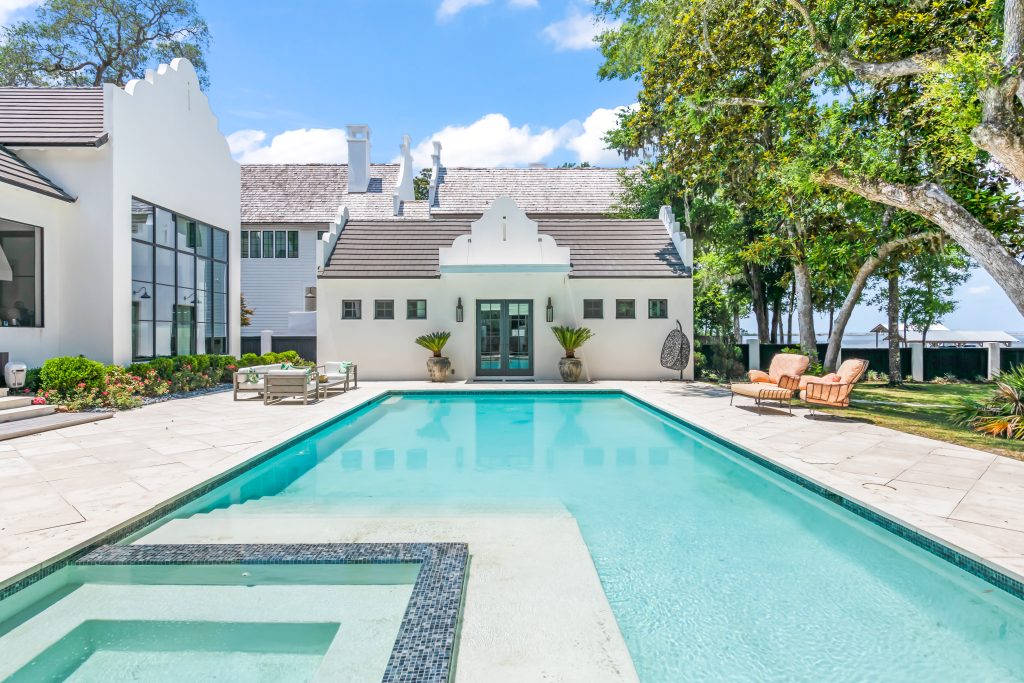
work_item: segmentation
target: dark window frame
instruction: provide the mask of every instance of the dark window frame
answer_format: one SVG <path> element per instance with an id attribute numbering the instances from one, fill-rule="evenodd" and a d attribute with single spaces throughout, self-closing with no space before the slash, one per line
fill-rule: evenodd
<path id="1" fill-rule="evenodd" d="M 394 320 L 394 299 L 374 299 L 374 320 Z M 385 315 L 381 315 L 381 305 L 384 304 L 389 305 L 390 309 L 389 313 Z"/>
<path id="2" fill-rule="evenodd" d="M 664 298 L 660 298 L 658 299 L 648 299 L 648 319 L 668 319 L 668 300 Z M 662 315 L 653 315 L 653 305 L 657 303 L 660 304 L 662 308 Z"/>
<path id="3" fill-rule="evenodd" d="M 361 319 L 361 307 L 362 299 L 343 299 L 341 309 L 341 320 L 357 320 Z M 348 315 L 346 309 L 346 305 L 352 305 L 353 309 L 354 315 Z"/>
<path id="4" fill-rule="evenodd" d="M 35 277 L 38 281 L 39 300 L 35 312 L 36 323 L 32 325 L 19 325 L 13 327 L 28 329 L 41 329 L 45 327 L 45 311 L 46 305 L 45 278 L 44 227 L 21 222 L 4 219 L 4 222 L 33 231 L 36 242 L 36 273 Z M 2 329 L 11 329 L 10 325 Z"/>
<path id="5" fill-rule="evenodd" d="M 406 306 L 407 320 L 427 320 L 427 299 L 406 299 Z M 418 304 L 422 302 L 422 315 L 419 314 L 419 308 Z"/>
<path id="6" fill-rule="evenodd" d="M 615 319 L 636 319 L 636 299 L 615 299 Z M 631 306 L 631 315 L 620 315 L 620 304 L 628 304 Z"/>
<path id="7" fill-rule="evenodd" d="M 240 247 L 241 251 L 240 256 L 242 258 L 249 258 L 249 230 L 242 230 L 240 240 Z"/>
<path id="8" fill-rule="evenodd" d="M 583 299 L 583 319 L 603 319 L 603 307 L 604 299 Z M 596 305 L 597 311 L 597 315 L 593 314 L 592 308 Z M 589 306 L 592 310 L 587 310 Z"/>
<path id="9" fill-rule="evenodd" d="M 299 258 L 299 230 L 288 230 L 286 233 L 286 258 Z"/>

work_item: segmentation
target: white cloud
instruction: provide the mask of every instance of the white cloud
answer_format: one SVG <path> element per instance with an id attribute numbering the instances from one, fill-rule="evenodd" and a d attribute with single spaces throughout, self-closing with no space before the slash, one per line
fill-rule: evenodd
<path id="1" fill-rule="evenodd" d="M 9 21 L 15 12 L 31 7 L 38 4 L 39 0 L 0 0 L 0 25 L 6 25 Z"/>
<path id="2" fill-rule="evenodd" d="M 542 128 L 535 130 L 528 125 L 513 126 L 507 117 L 501 114 L 491 113 L 466 126 L 448 126 L 421 141 L 412 151 L 416 166 L 424 167 L 430 165 L 431 141 L 436 140 L 442 142 L 442 162 L 448 166 L 481 166 L 485 167 L 522 165 L 542 161 L 564 144 L 573 129 L 565 127 L 560 129 Z"/>
<path id="3" fill-rule="evenodd" d="M 248 129 L 237 131 L 227 137 L 231 152 L 240 163 L 344 163 L 347 159 L 347 137 L 344 130 L 335 128 L 329 129 L 312 128 L 286 131 L 275 136 L 266 144 L 267 135 L 264 131 Z"/>
<path id="4" fill-rule="evenodd" d="M 437 19 L 444 20 L 450 19 L 463 10 L 470 7 L 488 5 L 493 0 L 442 0 L 437 11 Z M 508 6 L 519 8 L 537 7 L 540 0 L 507 0 Z"/>
<path id="5" fill-rule="evenodd" d="M 987 285 L 982 285 L 978 286 L 971 286 L 967 288 L 968 294 L 973 295 L 982 295 L 987 293 L 991 291 L 991 286 Z"/>
<path id="6" fill-rule="evenodd" d="M 565 147 L 577 154 L 580 162 L 589 162 L 595 165 L 614 165 L 622 163 L 622 159 L 616 151 L 607 149 L 607 144 L 604 139 L 608 132 L 617 127 L 619 115 L 633 109 L 635 105 L 621 106 L 612 109 L 598 108 L 583 121 L 580 133 L 572 137 L 566 142 Z"/>
<path id="7" fill-rule="evenodd" d="M 597 47 L 595 40 L 597 36 L 606 31 L 617 27 L 619 22 L 611 23 L 600 21 L 594 15 L 581 11 L 576 4 L 570 6 L 568 13 L 565 19 L 553 23 L 544 28 L 542 34 L 560 51 L 573 51 L 593 49 Z"/>

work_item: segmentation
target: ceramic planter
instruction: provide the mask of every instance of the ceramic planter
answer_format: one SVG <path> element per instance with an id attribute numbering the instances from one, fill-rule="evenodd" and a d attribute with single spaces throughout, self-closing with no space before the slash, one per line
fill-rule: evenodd
<path id="1" fill-rule="evenodd" d="M 449 358 L 445 357 L 431 357 L 427 359 L 427 368 L 431 382 L 442 382 L 446 380 L 451 370 L 451 363 Z"/>
<path id="2" fill-rule="evenodd" d="M 562 358 L 559 362 L 559 372 L 563 381 L 569 383 L 574 383 L 579 381 L 582 371 L 582 361 L 577 358 Z"/>

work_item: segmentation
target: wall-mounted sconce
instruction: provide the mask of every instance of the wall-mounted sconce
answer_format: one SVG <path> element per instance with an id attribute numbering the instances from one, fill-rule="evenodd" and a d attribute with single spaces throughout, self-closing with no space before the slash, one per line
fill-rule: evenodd
<path id="1" fill-rule="evenodd" d="M 133 291 L 133 296 L 139 296 L 140 299 L 145 300 L 152 298 L 148 292 L 146 287 L 142 287 L 138 290 Z"/>
<path id="2" fill-rule="evenodd" d="M 456 322 L 462 323 L 464 319 L 464 308 L 460 297 L 459 296 L 456 308 Z"/>
<path id="3" fill-rule="evenodd" d="M 552 300 L 549 296 L 547 303 L 546 310 L 546 321 L 549 323 L 553 322 L 553 313 L 554 315 Z"/>

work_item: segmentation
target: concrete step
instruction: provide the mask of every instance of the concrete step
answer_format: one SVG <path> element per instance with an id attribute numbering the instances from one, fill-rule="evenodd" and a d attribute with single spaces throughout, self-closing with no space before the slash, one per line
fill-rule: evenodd
<path id="1" fill-rule="evenodd" d="M 0 411 L 5 411 L 12 409 L 19 408 L 32 405 L 33 396 L 5 396 L 0 398 Z"/>
<path id="2" fill-rule="evenodd" d="M 25 406 L 5 409 L 0 412 L 0 424 L 40 417 L 55 413 L 55 407 L 51 405 L 30 405 Z"/>
<path id="3" fill-rule="evenodd" d="M 70 426 L 83 424 L 113 417 L 115 413 L 105 412 L 103 413 L 55 413 L 39 417 L 29 418 L 0 424 L 0 441 L 54 430 Z"/>

